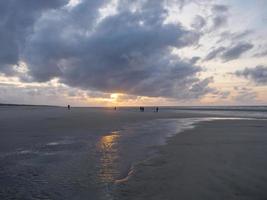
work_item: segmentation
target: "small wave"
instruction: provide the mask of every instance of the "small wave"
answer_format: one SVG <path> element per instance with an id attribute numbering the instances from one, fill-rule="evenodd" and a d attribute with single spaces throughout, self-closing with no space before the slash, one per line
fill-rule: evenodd
<path id="1" fill-rule="evenodd" d="M 61 144 L 58 142 L 51 142 L 46 144 L 48 146 L 55 146 Z"/>
<path id="2" fill-rule="evenodd" d="M 35 153 L 33 151 L 29 150 L 22 150 L 16 153 L 21 154 L 30 154 Z"/>
<path id="3" fill-rule="evenodd" d="M 47 143 L 46 146 L 53 146 L 64 145 L 68 145 L 74 143 L 72 141 L 64 140 L 60 141 L 56 141 Z"/>
<path id="4" fill-rule="evenodd" d="M 120 184 L 129 180 L 129 178 L 133 175 L 135 170 L 134 167 L 131 167 L 129 172 L 128 172 L 127 176 L 124 177 L 120 179 L 115 180 L 114 183 L 116 184 Z"/>

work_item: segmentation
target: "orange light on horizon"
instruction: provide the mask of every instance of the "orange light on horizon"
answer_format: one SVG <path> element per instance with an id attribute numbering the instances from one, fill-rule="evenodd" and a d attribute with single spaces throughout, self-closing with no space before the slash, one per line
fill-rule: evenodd
<path id="1" fill-rule="evenodd" d="M 119 94 L 117 93 L 112 93 L 110 96 L 110 98 L 114 101 L 115 101 L 119 98 Z"/>

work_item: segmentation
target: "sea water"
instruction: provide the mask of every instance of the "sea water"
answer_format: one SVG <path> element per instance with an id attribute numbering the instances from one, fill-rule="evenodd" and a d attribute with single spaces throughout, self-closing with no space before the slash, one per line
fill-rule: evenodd
<path id="1" fill-rule="evenodd" d="M 82 199 L 105 200 L 113 199 L 113 187 L 118 181 L 127 180 L 128 176 L 131 172 L 136 163 L 137 163 L 156 155 L 156 145 L 164 145 L 170 137 L 187 129 L 193 128 L 195 124 L 201 121 L 224 119 L 230 119 L 234 120 L 237 118 L 220 118 L 203 118 L 159 119 L 128 124 L 119 130 L 113 130 L 101 133 L 97 130 L 93 131 L 91 130 L 85 134 L 69 134 L 62 136 L 59 134 L 46 136 L 47 138 L 41 138 L 34 143 L 30 143 L 30 140 L 25 140 L 25 145 L 21 148 L 17 148 L 11 151 L 0 153 L 0 199 Z M 30 133 L 29 138 L 34 137 L 39 137 L 37 133 Z M 20 137 L 19 134 L 13 137 Z"/>
<path id="2" fill-rule="evenodd" d="M 87 134 L 79 134 L 64 136 L 56 135 L 46 138 L 44 143 L 42 138 L 34 144 L 24 144 L 25 148 L 18 148 L 12 151 L 0 153 L 0 199 L 95 199 L 112 199 L 112 189 L 115 182 L 126 178 L 130 172 L 134 164 L 151 156 L 155 153 L 153 146 L 166 143 L 166 138 L 193 126 L 193 122 L 188 119 L 170 120 L 153 120 L 142 123 L 135 123 L 125 126 L 120 130 L 116 130 L 101 134 L 90 132 Z M 32 137 L 39 137 L 37 133 Z"/>

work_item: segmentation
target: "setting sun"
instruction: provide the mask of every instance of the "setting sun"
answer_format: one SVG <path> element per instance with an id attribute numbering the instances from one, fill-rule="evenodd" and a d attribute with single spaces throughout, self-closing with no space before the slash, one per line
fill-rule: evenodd
<path id="1" fill-rule="evenodd" d="M 120 94 L 114 93 L 110 95 L 110 98 L 115 101 L 118 99 L 119 95 Z"/>
<path id="2" fill-rule="evenodd" d="M 267 0 L 0 0 L 0 183 L 0 199 L 27 199 L 132 200 L 213 199 L 226 200 L 247 199 L 252 200 L 267 199 L 267 122 Z"/>

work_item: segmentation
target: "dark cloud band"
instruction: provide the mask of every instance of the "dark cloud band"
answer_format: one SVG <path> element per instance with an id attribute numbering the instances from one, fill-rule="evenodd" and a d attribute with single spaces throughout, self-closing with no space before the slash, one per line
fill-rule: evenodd
<path id="1" fill-rule="evenodd" d="M 23 5 L 22 1 L 9 1 L 13 3 L 1 3 L 1 10 L 5 10 L 3 18 L 9 18 L 0 29 L 0 41 L 10 40 L 10 46 L 3 47 L 0 56 L 0 64 L 5 65 L 12 65 L 24 60 L 28 67 L 28 81 L 44 82 L 56 78 L 67 85 L 84 89 L 106 92 L 120 92 L 129 94 L 156 97 L 166 97 L 183 99 L 188 98 L 196 98 L 211 91 L 208 85 L 213 80 L 209 79 L 200 80 L 197 75 L 203 69 L 192 62 L 186 61 L 172 54 L 172 50 L 197 44 L 200 36 L 197 31 L 189 30 L 178 24 L 166 24 L 167 11 L 164 7 L 163 1 L 131 1 L 121 0 L 118 5 L 117 13 L 100 20 L 99 9 L 110 2 L 105 0 L 85 0 L 69 10 L 64 7 L 68 2 L 64 1 L 33 1 L 27 1 L 28 6 Z M 27 15 L 19 14 L 15 16 L 9 16 L 13 12 L 9 6 L 13 6 L 18 10 L 23 10 Z M 130 9 L 130 4 L 137 6 L 136 10 Z M 202 19 L 196 26 L 204 26 Z M 176 1 L 182 4 L 186 1 Z M 24 27 L 19 25 L 25 23 Z M 11 31 L 15 35 L 10 35 Z"/>
<path id="2" fill-rule="evenodd" d="M 253 68 L 246 68 L 243 70 L 236 71 L 236 73 L 235 74 L 240 77 L 244 77 L 251 80 L 256 83 L 259 84 L 267 84 L 267 66 L 260 65 Z"/>

